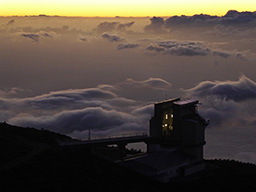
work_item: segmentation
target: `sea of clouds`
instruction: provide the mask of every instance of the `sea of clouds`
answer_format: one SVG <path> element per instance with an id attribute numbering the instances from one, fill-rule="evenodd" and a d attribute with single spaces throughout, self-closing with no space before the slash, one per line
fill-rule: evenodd
<path id="1" fill-rule="evenodd" d="M 74 18 L 41 16 L 27 17 L 0 17 L 0 61 L 1 65 L 0 76 L 0 120 L 16 125 L 47 129 L 68 135 L 75 138 L 86 140 L 90 128 L 91 136 L 95 138 L 127 134 L 148 133 L 149 122 L 154 110 L 154 103 L 174 97 L 189 98 L 195 98 L 200 101 L 199 112 L 205 119 L 210 120 L 210 124 L 206 130 L 206 139 L 205 154 L 206 158 L 231 158 L 243 161 L 256 162 L 255 141 L 254 136 L 256 132 L 256 77 L 255 73 L 256 51 L 255 45 L 256 25 L 256 12 L 244 12 L 230 11 L 223 17 L 204 15 L 142 18 Z"/>

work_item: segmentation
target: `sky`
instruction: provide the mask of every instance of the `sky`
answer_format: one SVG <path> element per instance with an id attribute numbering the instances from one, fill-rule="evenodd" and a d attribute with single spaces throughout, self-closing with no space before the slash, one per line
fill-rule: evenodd
<path id="1" fill-rule="evenodd" d="M 20 126 L 42 128 L 68 135 L 72 137 L 84 140 L 88 139 L 88 130 L 91 129 L 91 138 L 148 132 L 149 126 L 149 120 L 153 115 L 154 103 L 167 99 L 178 97 L 183 99 L 190 98 L 198 99 L 200 103 L 199 110 L 200 115 L 211 122 L 206 130 L 205 158 L 216 158 L 233 159 L 248 162 L 256 163 L 256 143 L 255 139 L 256 131 L 256 75 L 255 71 L 256 57 L 256 12 L 241 12 L 241 10 L 249 10 L 254 6 L 234 10 L 235 1 L 230 8 L 218 16 L 217 12 L 210 15 L 189 15 L 184 16 L 181 9 L 179 16 L 168 15 L 164 17 L 115 17 L 111 18 L 97 17 L 51 17 L 44 15 L 40 16 L 16 17 L 0 17 L 0 121 Z M 54 13 L 43 12 L 50 15 L 59 14 L 58 9 L 54 7 L 54 1 L 51 1 Z M 9 1 L 0 1 L 6 5 L 0 7 L 10 7 Z M 24 0 L 22 4 L 15 5 L 29 8 Z M 35 1 L 27 1 L 31 6 L 35 6 Z M 39 8 L 44 7 L 37 2 Z M 26 10 L 23 14 L 30 15 Z M 132 6 L 134 1 L 128 1 Z M 13 15 L 19 15 L 17 10 Z M 12 9 L 3 10 L 15 10 L 14 4 Z"/>
<path id="2" fill-rule="evenodd" d="M 5 16 L 18 15 L 22 16 L 27 15 L 37 15 L 41 14 L 67 16 L 84 16 L 88 17 L 99 16 L 104 17 L 127 16 L 125 17 L 134 16 L 138 16 L 142 17 L 149 16 L 165 16 L 182 15 L 207 14 L 216 15 L 220 16 L 225 14 L 228 10 L 232 9 L 240 11 L 254 11 L 256 4 L 255 0 L 228 0 L 224 1 L 220 0 L 162 0 L 155 1 L 151 0 L 107 0 L 94 0 L 92 1 L 84 0 L 13 0 L 0 0 L 0 15 Z"/>

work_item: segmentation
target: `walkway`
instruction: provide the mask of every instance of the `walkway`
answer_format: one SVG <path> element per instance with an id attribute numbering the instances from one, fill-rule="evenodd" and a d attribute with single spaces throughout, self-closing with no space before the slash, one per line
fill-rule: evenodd
<path id="1" fill-rule="evenodd" d="M 141 135 L 131 136 L 122 137 L 106 138 L 101 139 L 89 140 L 83 141 L 75 140 L 59 141 L 59 145 L 64 147 L 67 146 L 74 146 L 78 145 L 91 146 L 103 145 L 124 144 L 142 142 L 146 142 L 150 140 L 150 137 L 145 134 Z"/>

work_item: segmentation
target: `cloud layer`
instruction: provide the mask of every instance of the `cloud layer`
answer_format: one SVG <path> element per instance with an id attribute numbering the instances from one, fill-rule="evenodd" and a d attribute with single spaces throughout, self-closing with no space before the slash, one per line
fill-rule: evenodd
<path id="1" fill-rule="evenodd" d="M 165 55 L 184 56 L 217 56 L 223 58 L 227 58 L 231 56 L 234 56 L 238 58 L 240 54 L 241 59 L 243 57 L 241 53 L 236 53 L 225 51 L 214 49 L 207 47 L 204 43 L 200 42 L 195 42 L 189 41 L 191 42 L 175 41 L 161 41 L 152 44 L 145 49 L 152 52 L 153 51 L 157 53 L 161 53 Z"/>
<path id="2" fill-rule="evenodd" d="M 211 96 L 216 96 L 222 99 L 229 100 L 233 100 L 237 102 L 243 101 L 251 99 L 256 99 L 256 83 L 245 76 L 243 74 L 239 79 L 238 81 L 229 81 L 223 82 L 217 81 L 213 82 L 209 81 L 202 82 L 195 87 L 189 90 L 194 96 L 204 97 Z"/>
<path id="3" fill-rule="evenodd" d="M 17 98 L 13 97 L 16 92 L 8 91 L 9 92 L 2 91 L 0 102 L 1 108 L 3 110 L 9 111 L 8 115 L 1 116 L 2 120 L 15 124 L 25 126 L 32 126 L 38 128 L 46 128 L 55 131 L 71 135 L 75 134 L 77 137 L 79 132 L 85 132 L 90 128 L 97 135 L 106 131 L 110 134 L 129 132 L 148 132 L 148 122 L 153 112 L 153 107 L 152 102 L 147 102 L 129 98 L 134 94 L 134 98 L 137 98 L 134 93 L 146 95 L 169 90 L 174 90 L 172 84 L 160 78 L 150 78 L 143 81 L 138 81 L 130 78 L 125 81 L 114 85 L 100 85 L 96 88 L 78 89 L 72 89 L 52 92 L 34 97 Z M 191 96 L 198 98 L 203 104 L 203 109 L 201 112 L 203 116 L 211 120 L 211 126 L 218 126 L 229 125 L 230 127 L 245 124 L 249 126 L 254 124 L 256 111 L 253 107 L 248 107 L 247 102 L 252 103 L 256 103 L 256 83 L 245 76 L 241 76 L 238 81 L 214 81 L 216 82 L 205 81 L 200 83 L 196 86 L 183 92 Z M 248 115 L 241 116 L 241 112 Z M 130 96 L 127 91 L 132 93 Z"/>
<path id="4" fill-rule="evenodd" d="M 140 45 L 136 43 L 127 43 L 125 44 L 119 44 L 117 47 L 118 50 L 127 49 L 133 49 L 139 47 Z"/>
<path id="5" fill-rule="evenodd" d="M 113 34 L 103 33 L 102 36 L 102 38 L 109 40 L 111 42 L 115 42 L 122 41 L 125 39 L 117 35 Z"/>
<path id="6" fill-rule="evenodd" d="M 101 34 L 107 32 L 121 31 L 125 31 L 126 29 L 130 27 L 135 23 L 134 21 L 126 23 L 114 22 L 110 22 L 106 21 L 101 23 L 96 27 L 95 31 L 99 34 Z"/>
<path id="7" fill-rule="evenodd" d="M 219 16 L 214 16 L 202 14 L 198 15 L 188 16 L 174 16 L 169 18 L 165 20 L 165 26 L 166 28 L 170 28 L 176 26 L 183 26 L 187 25 L 187 27 L 196 26 L 204 26 L 215 25 L 219 24 L 222 25 L 248 25 L 255 26 L 256 24 L 256 12 L 239 12 L 235 10 L 229 10 L 226 15 L 218 17 Z"/>
<path id="8" fill-rule="evenodd" d="M 39 42 L 39 38 L 40 36 L 36 34 L 22 34 L 21 36 L 32 39 L 34 42 Z"/>
<path id="9" fill-rule="evenodd" d="M 211 130 L 212 146 L 216 143 L 220 143 L 224 146 L 229 143 L 237 148 L 242 135 L 246 133 L 254 135 L 255 131 L 256 120 L 255 79 L 256 44 L 255 12 L 244 12 L 230 11 L 223 17 L 204 15 L 143 18 L 77 18 L 55 17 L 0 17 L 0 61 L 1 65 L 0 76 L 0 121 L 27 126 L 33 126 L 39 128 L 45 128 L 67 134 L 80 139 L 87 139 L 89 127 L 93 136 L 109 135 L 147 131 L 149 120 L 153 112 L 153 103 L 175 97 L 195 97 L 204 105 L 199 105 L 199 111 L 202 116 L 209 119 L 211 123 L 207 130 Z M 244 139 L 244 147 L 236 155 L 240 158 L 251 155 L 250 151 L 246 146 L 252 146 L 253 141 Z M 228 135 L 233 134 L 234 139 L 230 138 L 226 143 L 216 136 L 224 134 Z M 241 74 L 245 75 L 235 81 L 226 81 L 237 79 Z M 229 147 L 225 152 L 232 151 Z"/>
<path id="10" fill-rule="evenodd" d="M 144 28 L 145 32 L 150 33 L 166 33 L 167 31 L 164 27 L 165 23 L 164 19 L 160 17 L 154 17 L 150 19 L 151 24 L 150 22 L 150 24 L 145 26 Z"/>
<path id="11" fill-rule="evenodd" d="M 129 79 L 122 84 L 114 85 L 100 85 L 96 88 L 78 89 L 72 89 L 52 92 L 34 97 L 30 97 L 18 98 L 14 97 L 10 98 L 9 95 L 16 95 L 14 93 L 2 91 L 2 96 L 0 100 L 1 109 L 11 112 L 9 114 L 1 115 L 1 120 L 13 124 L 23 126 L 27 126 L 39 128 L 44 128 L 69 135 L 81 139 L 87 139 L 89 129 L 91 129 L 92 135 L 95 137 L 107 134 L 108 136 L 115 135 L 119 135 L 127 133 L 141 133 L 148 132 L 148 122 L 153 112 L 153 104 L 146 102 L 138 101 L 121 96 L 122 92 L 122 86 L 127 85 L 131 87 L 144 88 L 155 90 L 163 90 L 171 88 L 171 84 L 164 80 L 159 78 L 151 78 L 144 81 L 136 81 L 132 79 Z"/>
<path id="12" fill-rule="evenodd" d="M 194 97 L 198 98 L 203 104 L 202 109 L 202 113 L 204 117 L 210 119 L 211 122 L 210 127 L 230 129 L 237 129 L 237 127 L 252 127 L 254 126 L 256 111 L 254 107 L 256 103 L 256 83 L 247 77 L 243 75 L 239 79 L 238 81 L 205 81 L 200 83 L 196 86 L 190 89 L 186 90 L 187 94 Z"/>

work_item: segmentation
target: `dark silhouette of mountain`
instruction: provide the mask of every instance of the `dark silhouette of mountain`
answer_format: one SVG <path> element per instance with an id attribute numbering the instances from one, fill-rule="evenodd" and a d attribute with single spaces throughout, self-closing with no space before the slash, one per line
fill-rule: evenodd
<path id="1" fill-rule="evenodd" d="M 0 191 L 162 191 L 180 191 L 184 190 L 195 191 L 213 191 L 220 190 L 231 191 L 235 190 L 252 191 L 256 191 L 256 165 L 247 163 L 243 163 L 231 160 L 206 160 L 207 169 L 203 172 L 183 178 L 178 178 L 167 184 L 164 184 L 150 179 L 112 162 L 106 160 L 94 155 L 89 148 L 84 146 L 60 147 L 58 143 L 59 140 L 69 140 L 69 137 L 45 130 L 39 130 L 31 128 L 23 128 L 9 125 L 5 123 L 0 123 Z"/>

